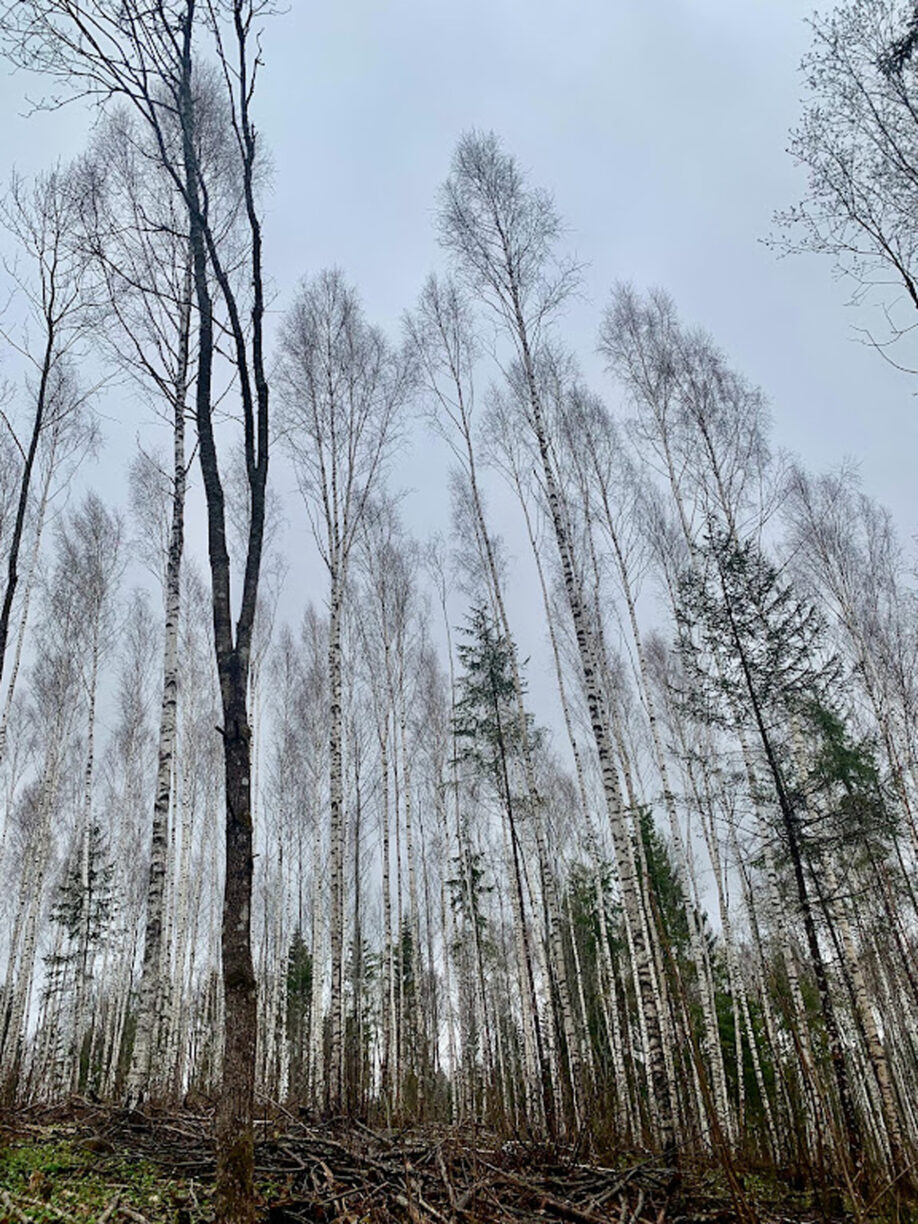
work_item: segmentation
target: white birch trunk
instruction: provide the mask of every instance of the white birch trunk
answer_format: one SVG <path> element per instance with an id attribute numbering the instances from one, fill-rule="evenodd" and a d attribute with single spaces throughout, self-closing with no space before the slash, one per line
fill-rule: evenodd
<path id="1" fill-rule="evenodd" d="M 534 432 L 539 450 L 552 523 L 561 562 L 563 579 L 574 627 L 586 700 L 598 758 L 626 920 L 630 928 L 630 941 L 639 988 L 639 1010 L 646 1033 L 648 1063 L 656 1135 L 664 1150 L 673 1149 L 676 1142 L 675 1122 L 663 1041 L 662 1002 L 654 974 L 653 955 L 644 931 L 641 883 L 636 871 L 614 759 L 607 717 L 600 688 L 593 643 L 574 563 L 565 514 L 548 441 L 534 369 L 521 312 L 517 306 L 517 322 Z"/>
<path id="2" fill-rule="evenodd" d="M 178 650 L 182 559 L 184 548 L 184 509 L 187 479 L 184 440 L 190 332 L 191 268 L 189 260 L 179 331 L 178 374 L 173 405 L 173 488 L 169 546 L 165 575 L 165 629 L 156 787 L 153 808 L 145 935 L 137 1007 L 137 1022 L 127 1086 L 128 1099 L 140 1099 L 149 1080 L 163 998 L 163 961 L 169 947 L 164 945 L 166 855 L 176 740 L 178 697 Z"/>
<path id="3" fill-rule="evenodd" d="M 329 697 L 330 809 L 330 934 L 331 990 L 330 1000 L 331 1036 L 329 1079 L 326 1085 L 328 1104 L 332 1113 L 337 1113 L 342 1107 L 344 1084 L 342 1008 L 343 1004 L 343 983 L 342 974 L 344 930 L 343 863 L 344 857 L 342 655 L 342 576 L 336 561 L 332 567 L 329 625 Z"/>
<path id="4" fill-rule="evenodd" d="M 16 967 L 10 1005 L 10 1015 L 0 1053 L 0 1074 L 5 1095 L 10 1099 L 16 1095 L 19 1071 L 24 1051 L 25 1029 L 33 983 L 39 924 L 44 897 L 44 885 L 51 849 L 51 820 L 59 783 L 61 763 L 60 757 L 64 727 L 59 723 L 51 732 L 47 747 L 39 806 L 33 870 L 28 908 L 24 925 L 21 950 Z"/>

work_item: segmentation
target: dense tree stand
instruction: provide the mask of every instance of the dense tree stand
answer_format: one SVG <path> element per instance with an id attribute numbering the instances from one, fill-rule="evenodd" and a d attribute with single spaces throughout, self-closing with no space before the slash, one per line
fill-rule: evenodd
<path id="1" fill-rule="evenodd" d="M 560 210 L 491 131 L 460 136 L 435 206 L 436 263 L 412 309 L 380 328 L 342 270 L 313 268 L 275 309 L 261 218 L 270 168 L 254 113 L 273 40 L 273 0 L 0 0 L 0 52 L 49 92 L 41 108 L 96 106 L 86 155 L 30 182 L 14 175 L 0 208 L 0 1083 L 15 1147 L 0 1156 L 1 1215 L 40 1219 L 159 1220 L 167 1209 L 133 1180 L 112 1200 L 78 1153 L 148 1159 L 187 1182 L 177 1224 L 255 1224 L 257 1218 L 433 1222 L 547 1218 L 625 1224 L 764 1218 L 792 1210 L 889 1219 L 911 1211 L 918 1136 L 918 570 L 913 545 L 847 467 L 819 475 L 786 458 L 766 398 L 661 290 L 613 283 L 595 334 L 571 336 L 583 283 Z M 809 198 L 787 220 L 798 245 L 829 253 L 879 295 L 893 276 L 916 306 L 918 18 L 911 0 L 848 0 L 812 23 L 805 118 L 792 147 L 809 172 Z M 122 514 L 107 463 L 90 478 L 82 461 L 101 448 L 102 422 L 135 445 Z M 92 1200 L 72 1211 L 54 1178 L 49 1143 Z M 606 371 L 580 368 L 597 344 Z M 338 189 L 320 169 L 313 190 Z"/>

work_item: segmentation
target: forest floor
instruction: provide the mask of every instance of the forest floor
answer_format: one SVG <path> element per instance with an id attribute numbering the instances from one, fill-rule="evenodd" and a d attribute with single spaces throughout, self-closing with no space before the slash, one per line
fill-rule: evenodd
<path id="1" fill-rule="evenodd" d="M 267 1224 L 503 1224 L 554 1221 L 587 1224 L 774 1224 L 852 1220 L 918 1220 L 918 1216 L 887 1204 L 883 1211 L 847 1212 L 840 1192 L 823 1193 L 819 1201 L 776 1180 L 748 1174 L 739 1176 L 731 1193 L 728 1178 L 716 1168 L 675 1169 L 633 1153 L 595 1164 L 572 1150 L 506 1141 L 480 1130 L 434 1127 L 377 1132 L 355 1122 L 310 1126 L 278 1110 L 257 1126 L 256 1168 L 260 1218 Z M 115 1110 L 79 1099 L 54 1108 L 33 1108 L 0 1118 L 0 1224 L 204 1224 L 212 1219 L 213 1150 L 209 1117 L 188 1112 Z"/>

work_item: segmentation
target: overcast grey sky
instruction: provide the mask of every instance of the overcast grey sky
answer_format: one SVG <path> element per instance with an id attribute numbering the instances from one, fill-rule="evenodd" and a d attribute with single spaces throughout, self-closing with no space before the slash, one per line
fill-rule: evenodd
<path id="1" fill-rule="evenodd" d="M 833 280 L 831 261 L 812 256 L 780 260 L 758 240 L 769 233 L 771 212 L 796 200 L 804 181 L 785 152 L 786 134 L 799 112 L 798 62 L 808 43 L 807 5 L 796 0 L 494 0 L 447 4 L 434 0 L 316 4 L 294 0 L 292 12 L 272 27 L 261 104 L 276 158 L 276 187 L 270 210 L 271 261 L 282 302 L 297 274 L 335 260 L 358 282 L 373 317 L 395 320 L 438 255 L 432 233 L 433 202 L 459 131 L 471 125 L 494 129 L 540 184 L 552 189 L 578 256 L 586 262 L 585 301 L 570 312 L 567 330 L 586 364 L 591 360 L 598 313 L 615 278 L 667 287 L 685 317 L 709 329 L 737 366 L 765 389 L 773 405 L 777 441 L 822 468 L 852 457 L 861 461 L 865 487 L 892 506 L 904 531 L 914 530 L 913 471 L 918 441 L 912 383 L 859 343 L 853 326 L 869 324 L 871 311 L 847 307 L 849 287 Z"/>
<path id="2" fill-rule="evenodd" d="M 358 286 L 371 319 L 393 330 L 439 256 L 433 234 L 434 201 L 459 133 L 470 126 L 494 129 L 539 185 L 549 188 L 569 226 L 569 245 L 586 264 L 583 298 L 569 308 L 564 331 L 599 388 L 615 399 L 594 355 L 597 322 L 610 285 L 618 278 L 668 288 L 685 319 L 708 328 L 737 368 L 765 389 L 773 408 L 776 444 L 791 449 L 817 470 L 859 460 L 865 489 L 892 507 L 904 536 L 916 529 L 912 474 L 918 449 L 912 382 L 858 342 L 853 326 L 869 323 L 870 309 L 848 307 L 848 286 L 833 280 L 830 261 L 811 256 L 780 260 L 758 241 L 769 233 L 771 213 L 798 198 L 804 182 L 783 149 L 800 104 L 797 65 L 808 42 L 807 5 L 794 0 L 470 0 L 343 0 L 321 3 L 291 0 L 289 12 L 269 22 L 257 113 L 276 168 L 265 223 L 268 266 L 281 310 L 300 275 L 337 263 Z M 0 78 L 2 162 L 28 172 L 80 150 L 87 118 L 78 111 L 22 117 L 28 81 L 20 74 Z M 420 476 L 411 522 L 445 524 L 446 492 L 425 487 Z M 417 444 L 405 470 L 418 471 L 428 441 Z"/>

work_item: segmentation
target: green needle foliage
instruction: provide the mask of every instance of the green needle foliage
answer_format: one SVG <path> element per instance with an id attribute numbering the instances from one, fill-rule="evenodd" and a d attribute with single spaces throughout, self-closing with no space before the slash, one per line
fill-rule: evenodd
<path id="1" fill-rule="evenodd" d="M 813 865 L 827 853 L 844 865 L 854 853 L 884 855 L 898 825 L 892 793 L 880 776 L 873 744 L 856 733 L 846 712 L 847 683 L 818 609 L 799 596 L 754 541 L 739 541 L 726 529 L 711 526 L 695 564 L 685 571 L 680 582 L 681 605 L 678 617 L 678 646 L 688 683 L 680 695 L 684 706 L 700 719 L 724 728 L 743 726 L 762 744 L 774 789 L 783 792 L 805 858 Z"/>
<path id="2" fill-rule="evenodd" d="M 525 736 L 532 740 L 533 730 L 531 716 L 526 715 L 524 727 L 517 707 L 512 668 L 512 646 L 501 633 L 489 611 L 482 604 L 473 608 L 462 631 L 468 640 L 457 647 L 457 654 L 464 673 L 459 678 L 459 693 L 453 716 L 454 732 L 460 743 L 459 756 L 461 760 L 472 764 L 481 775 L 491 781 L 502 796 L 504 788 L 504 763 L 521 752 Z"/>

